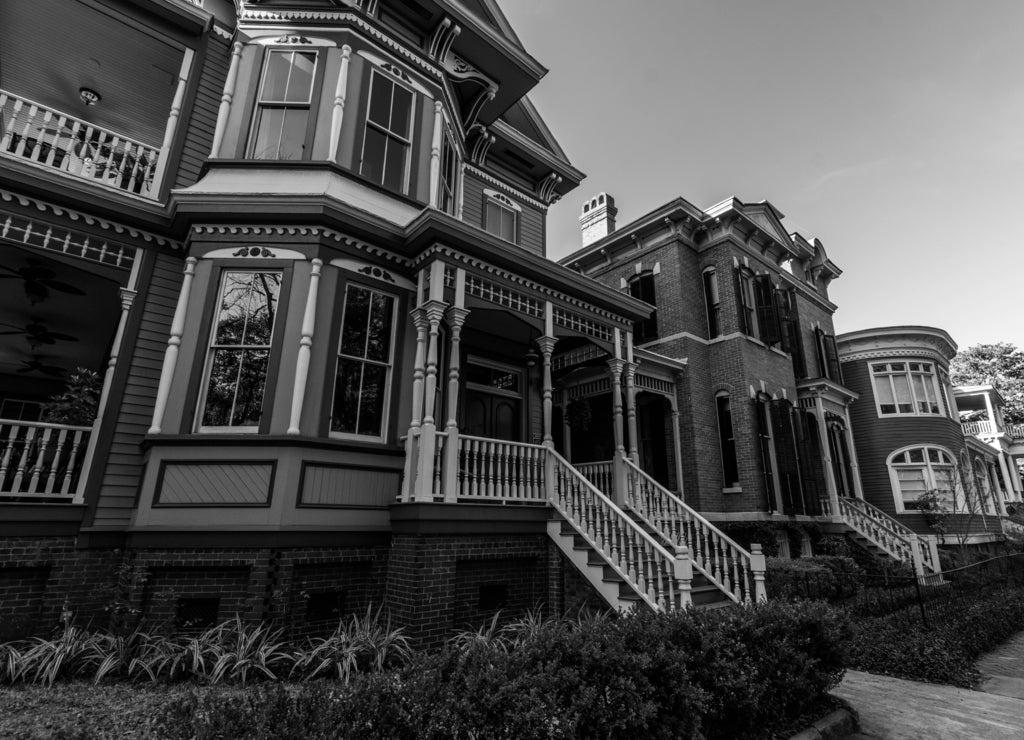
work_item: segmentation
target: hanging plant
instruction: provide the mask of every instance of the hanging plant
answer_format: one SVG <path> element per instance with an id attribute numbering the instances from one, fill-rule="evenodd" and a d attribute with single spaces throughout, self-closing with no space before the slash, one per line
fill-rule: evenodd
<path id="1" fill-rule="evenodd" d="M 592 410 L 588 399 L 584 398 L 573 398 L 567 405 L 566 413 L 568 418 L 570 428 L 574 431 L 584 431 L 588 430 L 592 419 Z"/>

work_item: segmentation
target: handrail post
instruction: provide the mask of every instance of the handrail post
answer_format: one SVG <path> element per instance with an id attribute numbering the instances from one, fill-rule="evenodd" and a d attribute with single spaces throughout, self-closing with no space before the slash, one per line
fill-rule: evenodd
<path id="1" fill-rule="evenodd" d="M 679 598 L 678 609 L 685 609 L 692 606 L 692 589 L 693 567 L 688 548 L 684 545 L 675 547 L 675 557 L 673 565 L 675 579 L 679 589 Z"/>
<path id="2" fill-rule="evenodd" d="M 754 587 L 754 601 L 757 603 L 767 601 L 765 582 L 766 563 L 761 544 L 759 543 L 751 543 L 750 569 L 753 575 Z"/>
<path id="3" fill-rule="evenodd" d="M 915 575 L 920 579 L 924 574 L 923 560 L 921 550 L 922 542 L 918 537 L 909 541 L 911 552 L 911 556 L 913 564 Z"/>

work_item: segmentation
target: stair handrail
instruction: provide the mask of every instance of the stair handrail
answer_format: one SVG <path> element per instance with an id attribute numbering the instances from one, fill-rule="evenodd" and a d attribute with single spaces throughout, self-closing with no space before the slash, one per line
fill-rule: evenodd
<path id="1" fill-rule="evenodd" d="M 684 576 L 689 555 L 681 548 L 676 552 L 671 552 L 657 541 L 556 451 L 547 449 L 552 469 L 547 481 L 550 503 L 629 585 L 646 604 L 659 611 L 691 606 L 690 579 Z"/>
<path id="2" fill-rule="evenodd" d="M 736 603 L 747 603 L 765 600 L 763 555 L 750 553 L 677 496 L 624 456 L 627 473 L 627 493 L 629 505 L 644 522 L 659 532 L 674 545 L 688 547 L 694 567 Z"/>
<path id="3" fill-rule="evenodd" d="M 891 554 L 908 563 L 914 563 L 913 547 L 917 547 L 923 564 L 936 574 L 941 569 L 939 563 L 934 561 L 931 550 L 923 539 L 918 534 L 877 507 L 862 499 L 849 497 L 839 497 L 839 513 L 849 524 L 865 535 L 874 535 L 869 527 L 860 528 L 856 526 L 859 520 L 866 520 L 886 533 L 892 541 L 891 546 L 884 538 L 874 537 L 876 544 L 888 550 Z"/>

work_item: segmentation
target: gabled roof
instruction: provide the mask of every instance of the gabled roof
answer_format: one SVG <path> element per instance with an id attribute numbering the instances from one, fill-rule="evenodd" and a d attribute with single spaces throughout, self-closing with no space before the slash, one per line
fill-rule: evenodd
<path id="1" fill-rule="evenodd" d="M 477 17 L 493 29 L 497 31 L 507 40 L 522 48 L 523 44 L 494 0 L 456 0 L 452 0 L 452 5 L 461 5 L 469 12 Z"/>
<path id="2" fill-rule="evenodd" d="M 499 119 L 523 135 L 549 152 L 558 159 L 568 162 L 568 159 L 564 151 L 560 146 L 528 97 L 524 97 L 512 105 Z"/>
<path id="3" fill-rule="evenodd" d="M 743 217 L 782 246 L 788 251 L 793 251 L 792 241 L 787 231 L 782 225 L 781 219 L 785 216 L 767 200 L 751 204 L 744 203 L 735 197 L 730 197 L 706 209 L 705 213 L 711 217 L 720 217 L 731 211 L 736 213 Z"/>

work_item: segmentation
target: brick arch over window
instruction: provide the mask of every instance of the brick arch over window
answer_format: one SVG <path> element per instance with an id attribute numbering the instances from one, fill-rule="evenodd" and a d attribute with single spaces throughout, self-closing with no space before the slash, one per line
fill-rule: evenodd
<path id="1" fill-rule="evenodd" d="M 953 510 L 956 502 L 956 456 L 947 448 L 935 445 L 912 445 L 894 451 L 887 458 L 886 463 L 889 471 L 896 511 L 900 513 L 920 510 L 919 498 L 926 493 L 933 492 L 937 494 L 939 504 Z"/>

